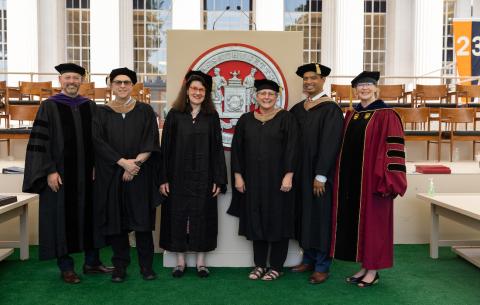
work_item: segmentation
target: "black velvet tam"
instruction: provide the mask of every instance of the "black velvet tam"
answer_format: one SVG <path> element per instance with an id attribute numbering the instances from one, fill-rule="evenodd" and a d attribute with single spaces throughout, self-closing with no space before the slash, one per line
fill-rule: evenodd
<path id="1" fill-rule="evenodd" d="M 304 73 L 309 72 L 315 72 L 315 73 L 325 77 L 329 75 L 332 69 L 326 66 L 325 66 L 318 63 L 310 63 L 298 67 L 296 73 L 299 77 L 303 77 Z"/>
<path id="2" fill-rule="evenodd" d="M 68 72 L 72 72 L 80 74 L 82 77 L 86 75 L 85 74 L 86 70 L 82 67 L 76 64 L 72 63 L 63 63 L 56 66 L 55 67 L 56 70 L 61 74 L 67 73 Z"/>
<path id="3" fill-rule="evenodd" d="M 125 75 L 129 77 L 133 84 L 136 84 L 137 82 L 137 77 L 136 72 L 125 67 L 121 68 L 113 69 L 109 75 L 110 83 L 119 75 Z"/>

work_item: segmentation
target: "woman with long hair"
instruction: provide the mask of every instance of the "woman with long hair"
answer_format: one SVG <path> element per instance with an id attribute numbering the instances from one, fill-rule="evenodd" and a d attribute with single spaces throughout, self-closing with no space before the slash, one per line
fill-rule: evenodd
<path id="1" fill-rule="evenodd" d="M 161 141 L 160 192 L 167 198 L 162 205 L 161 222 L 160 245 L 163 249 L 176 253 L 176 266 L 171 273 L 175 277 L 182 277 L 186 269 L 185 252 L 189 251 L 196 252 L 196 265 L 198 277 L 206 277 L 210 274 L 206 266 L 205 252 L 214 250 L 217 245 L 218 220 L 217 197 L 220 192 L 225 192 L 227 183 L 225 159 L 223 149 L 220 122 L 211 97 L 212 83 L 212 77 L 200 71 L 189 71 L 185 77 L 185 81 L 173 105 L 166 118 Z"/>

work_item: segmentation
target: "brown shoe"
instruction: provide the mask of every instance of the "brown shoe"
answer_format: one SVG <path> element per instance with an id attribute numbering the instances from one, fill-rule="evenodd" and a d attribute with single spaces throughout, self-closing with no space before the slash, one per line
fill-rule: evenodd
<path id="1" fill-rule="evenodd" d="M 112 273 L 114 269 L 113 267 L 107 267 L 103 265 L 94 266 L 84 265 L 83 266 L 83 273 L 86 274 L 91 274 L 108 273 Z"/>
<path id="2" fill-rule="evenodd" d="M 328 279 L 329 275 L 329 273 L 321 272 L 313 272 L 309 279 L 309 282 L 312 284 L 319 284 L 324 282 Z"/>
<path id="3" fill-rule="evenodd" d="M 73 271 L 64 271 L 66 272 L 61 272 L 61 277 L 65 283 L 71 284 L 75 284 L 80 283 L 80 279 L 77 274 Z"/>
<path id="4" fill-rule="evenodd" d="M 290 270 L 293 272 L 300 273 L 308 271 L 312 271 L 313 270 L 313 266 L 309 264 L 300 264 L 296 266 L 295 266 Z"/>

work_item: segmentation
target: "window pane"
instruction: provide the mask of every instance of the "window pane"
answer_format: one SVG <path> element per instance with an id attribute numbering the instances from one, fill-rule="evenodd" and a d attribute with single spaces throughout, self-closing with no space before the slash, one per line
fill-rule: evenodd
<path id="1" fill-rule="evenodd" d="M 79 64 L 83 66 L 89 71 L 90 56 L 89 49 L 90 45 L 89 10 L 90 0 L 66 0 L 66 46 L 67 44 L 66 57 L 67 61 L 71 61 Z"/>
<path id="2" fill-rule="evenodd" d="M 307 1 L 303 0 L 284 0 L 285 13 L 284 18 L 285 25 L 284 30 L 287 31 L 303 31 L 304 41 L 304 62 L 321 60 L 320 55 L 321 43 L 322 1 L 320 0 L 313 0 Z"/>
<path id="3" fill-rule="evenodd" d="M 386 7 L 385 0 L 365 0 L 365 13 L 364 17 L 365 22 L 364 27 L 364 69 L 383 71 L 385 63 L 386 34 L 385 30 L 386 22 Z"/>

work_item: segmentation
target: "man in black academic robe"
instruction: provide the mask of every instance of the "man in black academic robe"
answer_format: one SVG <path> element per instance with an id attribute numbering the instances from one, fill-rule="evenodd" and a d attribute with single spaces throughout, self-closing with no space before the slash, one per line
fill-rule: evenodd
<path id="1" fill-rule="evenodd" d="M 330 72 L 330 68 L 316 63 L 312 63 L 298 67 L 296 74 L 303 78 L 303 85 L 304 91 L 307 95 L 307 99 L 295 105 L 291 110 L 297 119 L 300 131 L 300 158 L 299 167 L 294 177 L 294 184 L 296 188 L 296 198 L 297 238 L 303 250 L 303 258 L 301 264 L 292 268 L 294 272 L 314 271 L 308 281 L 313 284 L 322 283 L 328 278 L 331 262 L 330 253 L 332 192 L 333 176 L 337 157 L 342 137 L 343 115 L 339 106 L 323 92 L 323 87 L 326 77 Z"/>
<path id="2" fill-rule="evenodd" d="M 145 103 L 138 102 L 131 97 L 133 87 L 137 81 L 136 73 L 128 68 L 118 68 L 111 71 L 109 76 L 111 89 L 115 99 L 104 106 L 99 106 L 93 128 L 93 137 L 95 145 L 96 169 L 95 189 L 94 196 L 95 200 L 96 222 L 95 227 L 105 236 L 107 243 L 112 246 L 113 253 L 112 262 L 115 268 L 112 274 L 112 281 L 117 283 L 125 281 L 127 267 L 131 261 L 130 257 L 129 232 L 135 232 L 136 246 L 142 279 L 151 280 L 157 278 L 153 268 L 154 246 L 152 234 L 155 224 L 156 208 L 161 199 L 155 177 L 158 163 L 157 156 L 160 150 L 158 126 L 156 116 L 151 106 Z"/>
<path id="3" fill-rule="evenodd" d="M 74 261 L 68 254 L 85 251 L 84 273 L 108 273 L 112 271 L 101 263 L 98 250 L 94 246 L 94 241 L 98 236 L 93 227 L 93 218 L 92 187 L 94 171 L 94 159 L 92 143 L 92 118 L 95 112 L 95 103 L 77 94 L 86 70 L 75 64 L 67 63 L 54 67 L 60 73 L 59 80 L 62 88 L 62 92 L 49 98 L 41 103 L 36 117 L 27 147 L 23 192 L 37 193 L 40 195 L 39 212 L 39 259 L 48 259 L 57 258 L 57 263 L 61 271 L 61 277 L 67 283 L 79 283 L 80 279 L 74 270 Z M 101 240 L 97 240 L 98 245 L 102 244 Z"/>

